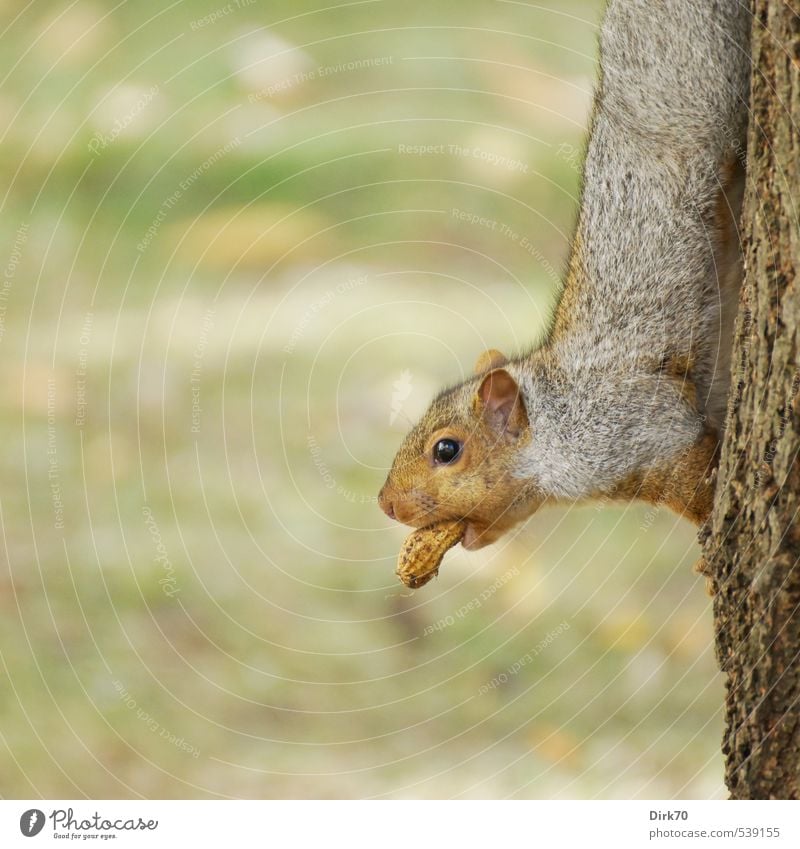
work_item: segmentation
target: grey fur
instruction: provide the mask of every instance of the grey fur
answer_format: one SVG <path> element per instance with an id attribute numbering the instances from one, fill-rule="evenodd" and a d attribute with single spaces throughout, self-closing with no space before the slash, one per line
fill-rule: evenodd
<path id="1" fill-rule="evenodd" d="M 719 173 L 725 162 L 741 158 L 745 147 L 750 64 L 748 7 L 734 0 L 615 0 L 608 7 L 601 34 L 601 81 L 596 95 L 591 135 L 585 163 L 581 209 L 568 279 L 549 337 L 540 349 L 508 366 L 520 384 L 534 435 L 519 472 L 537 479 L 545 491 L 556 497 L 578 498 L 608 490 L 633 470 L 662 463 L 694 443 L 705 427 L 722 430 L 730 375 L 731 328 L 742 277 L 737 234 L 724 249 L 713 215 L 723 187 Z M 657 364 L 668 355 L 693 360 L 692 378 L 697 389 L 697 410 L 685 402 L 675 384 L 658 370 Z M 727 191 L 734 223 L 738 220 L 742 178 L 740 173 Z"/>

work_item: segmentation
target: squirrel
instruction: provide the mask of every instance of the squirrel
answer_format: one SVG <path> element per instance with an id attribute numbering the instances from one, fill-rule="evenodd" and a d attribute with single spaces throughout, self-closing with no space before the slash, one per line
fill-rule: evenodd
<path id="1" fill-rule="evenodd" d="M 418 528 L 444 520 L 461 520 L 466 529 L 461 543 L 470 551 L 491 543 L 546 503 L 597 499 L 642 500 L 665 505 L 700 526 L 712 510 L 716 467 L 727 407 L 733 328 L 743 273 L 738 224 L 743 194 L 750 68 L 748 3 L 738 0 L 610 0 L 600 32 L 600 78 L 595 94 L 582 179 L 580 207 L 559 300 L 543 342 L 512 360 L 493 349 L 479 356 L 472 377 L 441 392 L 402 443 L 377 501 L 388 517 Z"/>

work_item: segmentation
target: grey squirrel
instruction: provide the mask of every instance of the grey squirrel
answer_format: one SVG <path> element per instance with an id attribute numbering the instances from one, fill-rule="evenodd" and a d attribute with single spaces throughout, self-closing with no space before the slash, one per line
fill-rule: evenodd
<path id="1" fill-rule="evenodd" d="M 540 346 L 511 360 L 493 349 L 479 356 L 473 377 L 440 393 L 400 447 L 378 501 L 389 516 L 417 528 L 455 519 L 464 525 L 462 544 L 472 550 L 491 543 L 546 502 L 607 498 L 663 503 L 699 525 L 709 516 L 713 500 L 713 476 L 726 414 L 733 326 L 743 270 L 737 227 L 743 192 L 750 67 L 748 6 L 736 0 L 610 0 L 600 36 L 600 79 L 595 95 L 578 218 L 563 287 L 548 333 Z"/>

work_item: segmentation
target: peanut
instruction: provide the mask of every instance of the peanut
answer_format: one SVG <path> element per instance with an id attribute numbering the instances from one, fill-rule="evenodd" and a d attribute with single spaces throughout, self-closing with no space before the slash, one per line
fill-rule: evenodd
<path id="1" fill-rule="evenodd" d="M 407 537 L 401 549 L 398 560 L 397 573 L 403 583 L 410 588 L 419 588 L 436 576 L 445 553 L 463 538 L 465 528 L 463 522 L 443 521 L 416 530 Z"/>

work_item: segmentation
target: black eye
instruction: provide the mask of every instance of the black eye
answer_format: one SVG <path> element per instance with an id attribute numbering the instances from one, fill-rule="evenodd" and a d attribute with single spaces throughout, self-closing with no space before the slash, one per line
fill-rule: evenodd
<path id="1" fill-rule="evenodd" d="M 447 464 L 451 463 L 457 459 L 461 452 L 462 447 L 460 443 L 451 439 L 441 439 L 435 445 L 433 451 L 433 457 L 435 462 L 441 464 Z"/>

